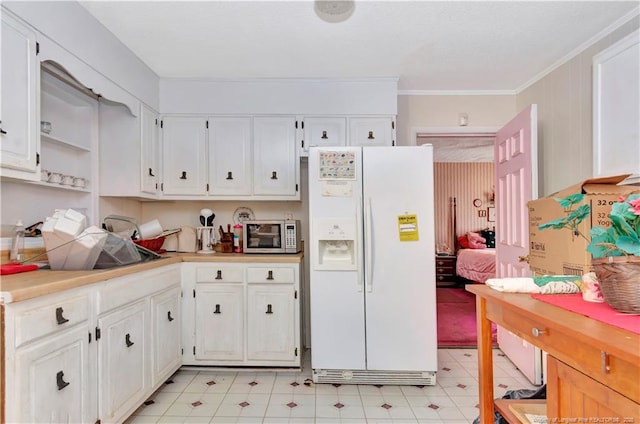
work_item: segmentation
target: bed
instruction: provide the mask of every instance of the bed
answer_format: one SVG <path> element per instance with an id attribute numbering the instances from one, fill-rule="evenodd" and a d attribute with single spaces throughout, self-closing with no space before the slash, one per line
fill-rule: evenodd
<path id="1" fill-rule="evenodd" d="M 485 283 L 487 279 L 495 277 L 495 248 L 475 249 L 466 249 L 462 248 L 457 251 L 456 274 L 468 280 L 480 283 Z"/>
<path id="2" fill-rule="evenodd" d="M 455 196 L 452 200 L 452 213 L 454 245 L 457 258 L 456 261 L 456 275 L 470 281 L 484 284 L 488 278 L 495 278 L 496 272 L 495 249 L 495 231 L 487 228 L 474 232 L 485 239 L 486 248 L 469 248 L 469 243 L 460 243 L 465 239 L 469 233 L 468 231 L 458 237 L 456 202 Z"/>

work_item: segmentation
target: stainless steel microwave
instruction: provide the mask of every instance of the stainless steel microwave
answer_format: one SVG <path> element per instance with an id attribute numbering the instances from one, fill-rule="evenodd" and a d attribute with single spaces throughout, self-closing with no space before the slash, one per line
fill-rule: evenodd
<path id="1" fill-rule="evenodd" d="M 301 243 L 301 226 L 299 220 L 252 220 L 243 222 L 243 253 L 282 253 L 291 254 L 300 252 L 302 250 Z"/>

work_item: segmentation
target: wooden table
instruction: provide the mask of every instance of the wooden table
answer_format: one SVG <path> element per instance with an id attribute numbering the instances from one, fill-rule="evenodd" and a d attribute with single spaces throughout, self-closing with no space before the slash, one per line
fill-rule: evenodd
<path id="1" fill-rule="evenodd" d="M 549 423 L 640 423 L 640 335 L 537 300 L 526 293 L 503 293 L 484 285 L 467 285 L 466 289 L 476 295 L 478 342 L 480 423 L 492 424 L 494 404 L 491 321 L 501 326 L 548 353 L 546 374 L 547 392 L 546 410 Z M 523 400 L 497 402 L 498 409 L 503 412 L 510 423 L 522 422 L 513 414 L 509 414 L 508 402 L 523 403 Z"/>

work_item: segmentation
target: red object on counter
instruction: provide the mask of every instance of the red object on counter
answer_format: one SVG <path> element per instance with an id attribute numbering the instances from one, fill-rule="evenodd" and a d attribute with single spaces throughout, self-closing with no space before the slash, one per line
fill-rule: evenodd
<path id="1" fill-rule="evenodd" d="M 32 271 L 37 270 L 39 267 L 35 264 L 27 264 L 27 265 L 19 263 L 9 263 L 0 266 L 0 275 L 5 275 L 18 273 Z"/>
<path id="2" fill-rule="evenodd" d="M 149 239 L 133 240 L 134 243 L 153 251 L 157 253 L 160 252 L 161 248 L 164 243 L 165 238 L 163 237 L 159 237 L 157 238 Z"/>

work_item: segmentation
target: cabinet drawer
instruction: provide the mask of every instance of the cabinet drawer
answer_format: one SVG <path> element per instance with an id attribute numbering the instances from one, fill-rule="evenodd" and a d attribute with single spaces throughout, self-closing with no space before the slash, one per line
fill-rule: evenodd
<path id="1" fill-rule="evenodd" d="M 87 297 L 83 295 L 78 297 L 58 301 L 45 305 L 41 305 L 32 309 L 17 314 L 15 320 L 15 346 L 17 347 L 34 339 L 54 333 L 88 320 L 89 312 L 89 302 Z"/>
<path id="2" fill-rule="evenodd" d="M 502 321 L 511 331 L 572 367 L 616 391 L 624 393 L 636 402 L 640 401 L 640 387 L 637 383 L 640 379 L 640 368 L 639 364 L 626 361 L 607 352 L 606 341 L 602 341 L 602 345 L 595 346 L 587 344 L 575 337 L 569 332 L 564 332 L 555 326 L 510 310 L 496 311 L 492 306 L 488 314 L 502 314 Z"/>
<path id="3" fill-rule="evenodd" d="M 248 268 L 247 273 L 247 279 L 248 283 L 295 283 L 295 273 L 293 268 L 286 268 L 254 267 L 252 268 Z"/>
<path id="4" fill-rule="evenodd" d="M 243 283 L 243 267 L 221 265 L 223 266 L 204 266 L 196 268 L 196 282 L 225 283 Z"/>
<path id="5" fill-rule="evenodd" d="M 456 259 L 455 257 L 445 258 L 441 257 L 437 257 L 435 261 L 435 264 L 436 268 L 440 268 L 455 269 L 456 263 Z"/>

